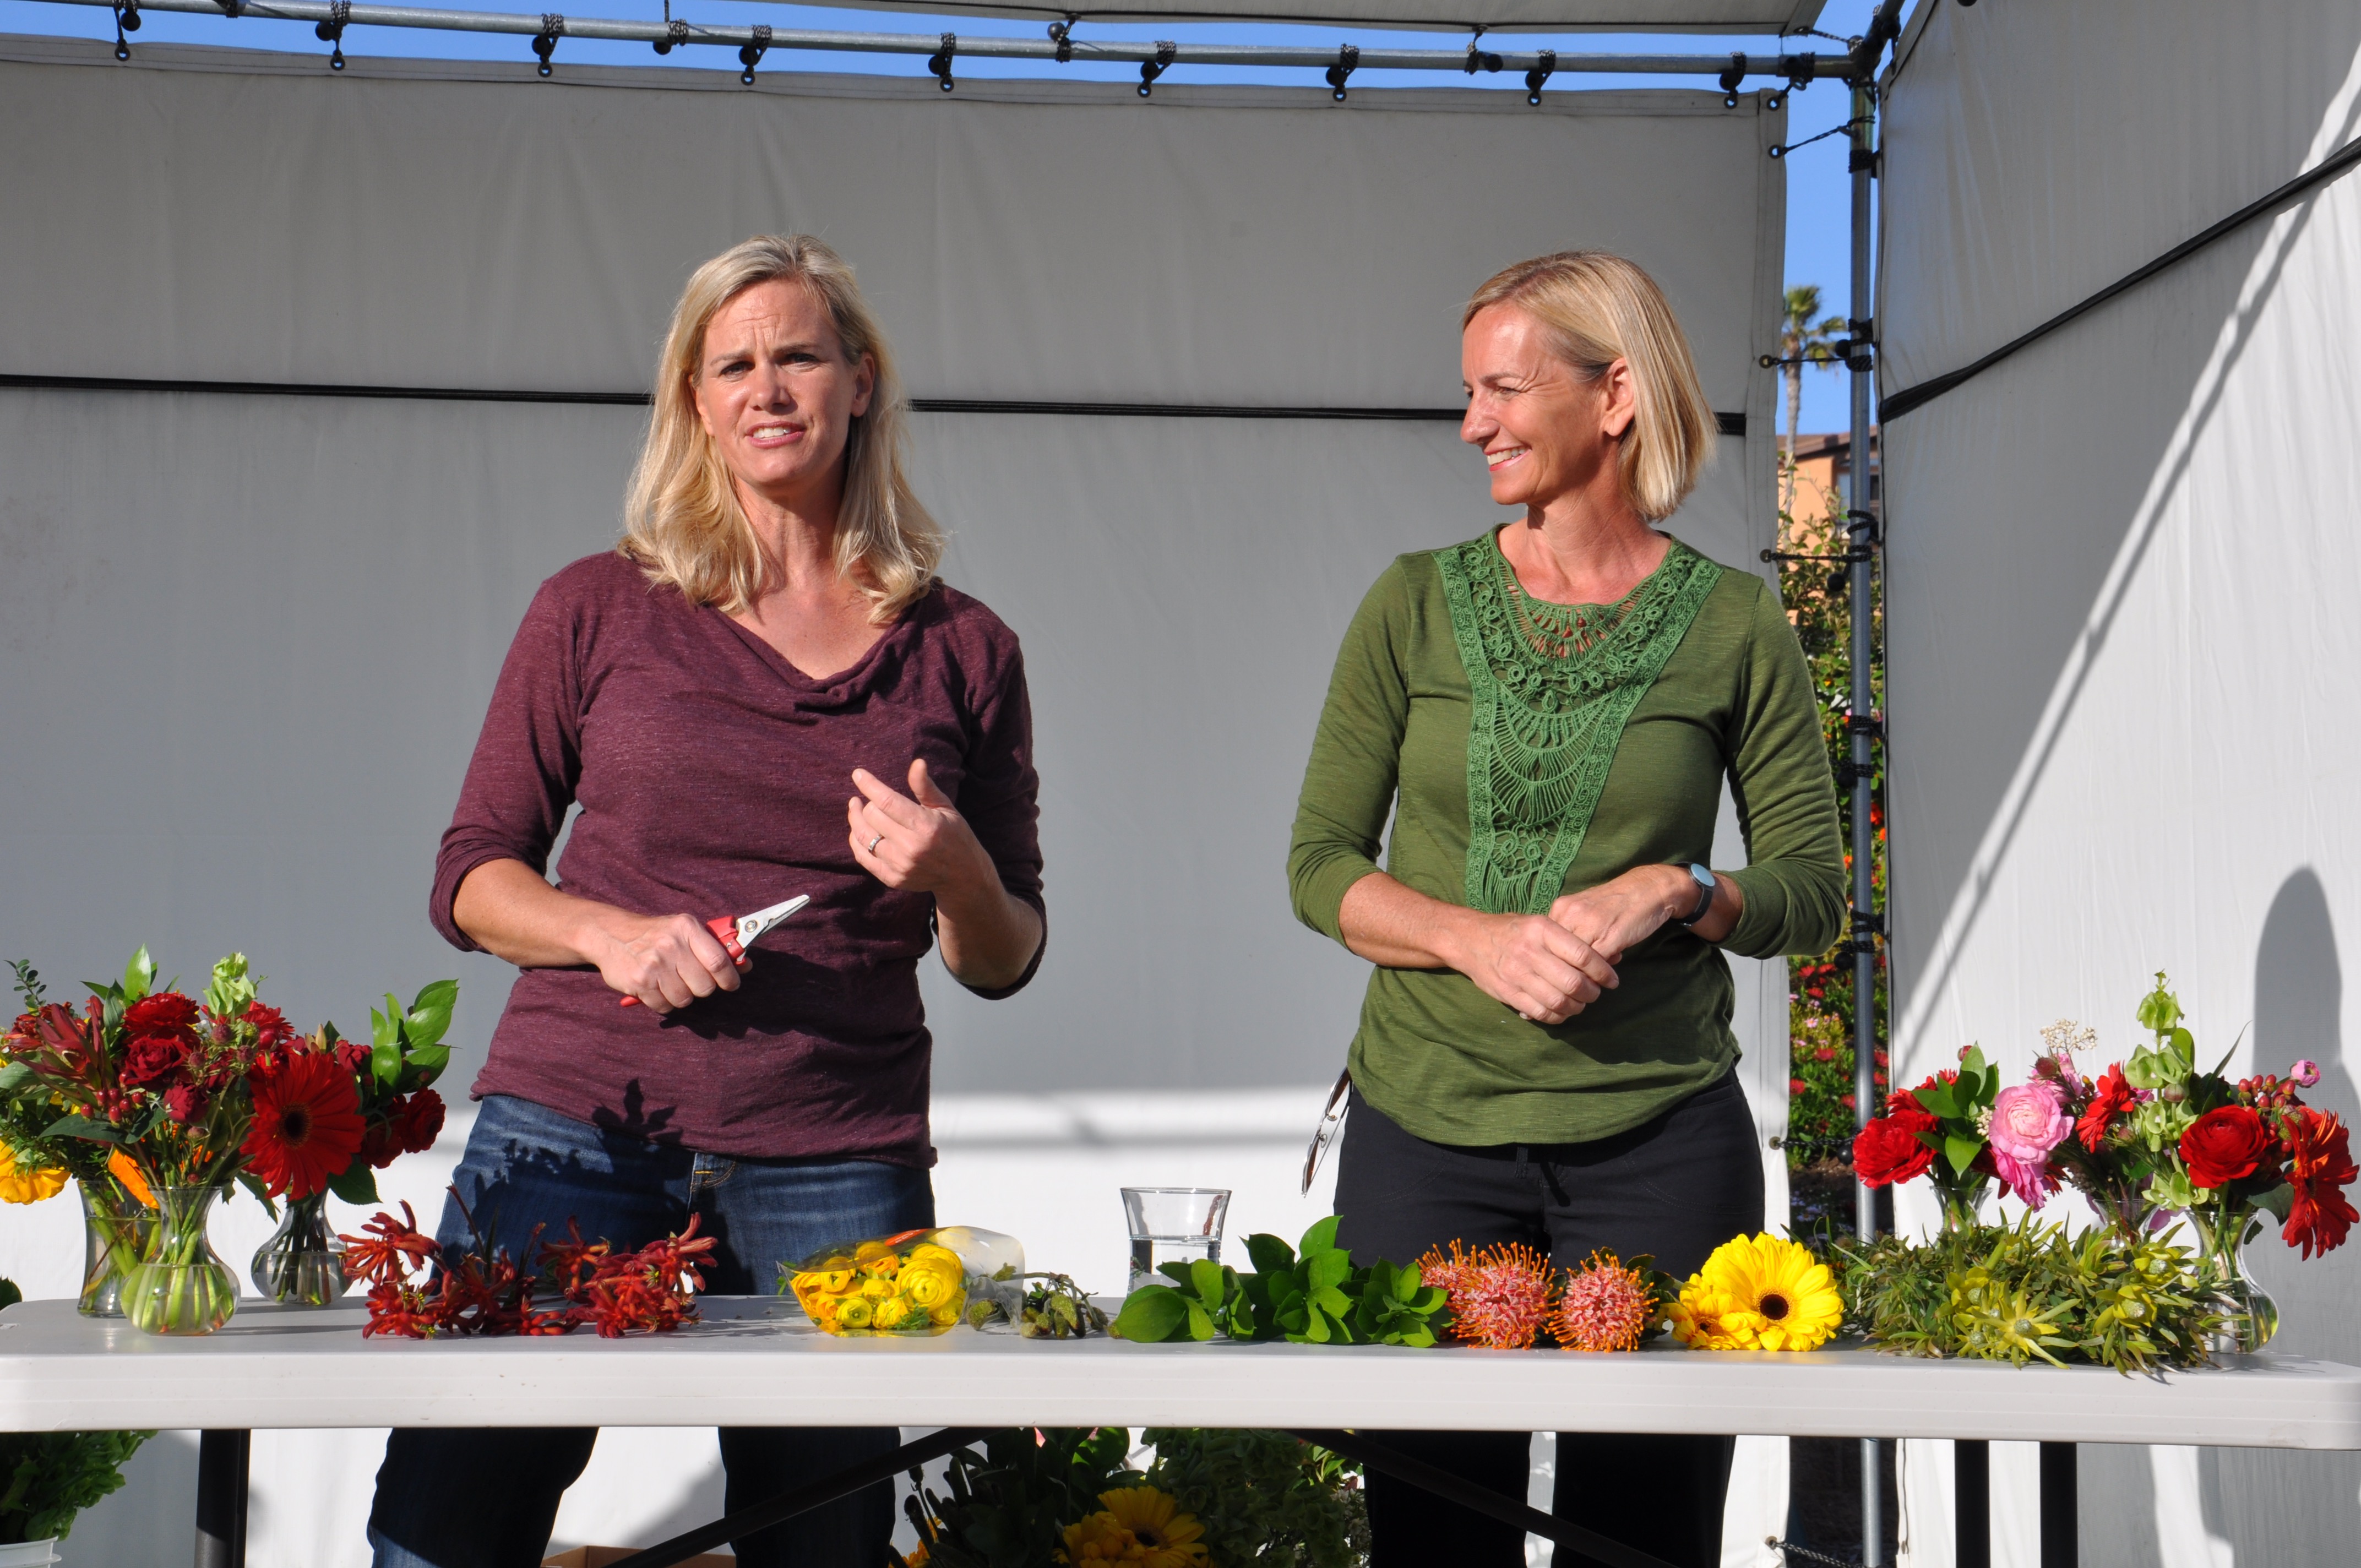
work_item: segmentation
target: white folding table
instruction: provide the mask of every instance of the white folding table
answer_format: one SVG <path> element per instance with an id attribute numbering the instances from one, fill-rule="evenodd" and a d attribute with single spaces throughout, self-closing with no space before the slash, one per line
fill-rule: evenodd
<path id="1" fill-rule="evenodd" d="M 246 1435 L 254 1428 L 593 1426 L 896 1426 L 948 1429 L 800 1501 L 808 1508 L 1000 1427 L 1191 1426 L 1309 1431 L 1409 1479 L 1400 1457 L 1361 1435 L 1396 1430 L 1592 1431 L 1960 1440 L 1962 1568 L 1974 1568 L 1984 1515 L 1974 1504 L 1985 1441 L 2042 1442 L 2044 1568 L 2073 1562 L 2073 1444 L 2090 1442 L 2361 1450 L 2361 1367 L 2265 1354 L 2234 1366 L 2158 1375 L 1898 1358 L 1850 1347 L 1799 1354 L 1695 1353 L 1664 1346 L 1625 1354 L 1268 1344 L 1035 1341 L 962 1329 L 928 1339 L 830 1339 L 805 1322 L 792 1302 L 770 1298 L 707 1298 L 703 1321 L 671 1334 L 606 1342 L 590 1335 L 421 1342 L 363 1338 L 358 1303 L 307 1311 L 249 1304 L 214 1335 L 159 1339 L 120 1321 L 82 1319 L 68 1301 L 25 1302 L 0 1314 L 0 1431 L 200 1429 L 199 1568 L 235 1568 L 243 1559 Z M 641 1555 L 653 1568 L 719 1541 L 709 1529 Z M 1506 1515 L 1550 1534 L 1543 1517 L 1513 1503 Z"/>

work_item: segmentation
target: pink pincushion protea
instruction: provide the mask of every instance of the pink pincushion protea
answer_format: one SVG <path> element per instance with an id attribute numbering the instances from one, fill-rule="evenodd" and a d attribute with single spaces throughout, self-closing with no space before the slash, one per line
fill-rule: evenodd
<path id="1" fill-rule="evenodd" d="M 1422 1283 L 1442 1285 L 1447 1291 L 1453 1337 L 1489 1348 L 1528 1349 L 1551 1318 L 1554 1271 L 1545 1258 L 1520 1243 L 1504 1243 L 1466 1255 L 1455 1240 L 1448 1261 L 1434 1248 L 1417 1263 Z"/>
<path id="2" fill-rule="evenodd" d="M 1648 1282 L 1640 1271 L 1624 1266 L 1614 1254 L 1594 1251 L 1580 1268 L 1571 1271 L 1551 1327 L 1562 1348 L 1589 1352 L 1620 1352 L 1637 1349 L 1655 1310 L 1655 1299 Z"/>

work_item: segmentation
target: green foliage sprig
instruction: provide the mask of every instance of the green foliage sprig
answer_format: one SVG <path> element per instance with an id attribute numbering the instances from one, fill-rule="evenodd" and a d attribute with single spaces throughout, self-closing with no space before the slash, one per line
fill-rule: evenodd
<path id="1" fill-rule="evenodd" d="M 1448 1296 L 1441 1288 L 1424 1285 L 1416 1266 L 1379 1262 L 1359 1268 L 1334 1241 L 1338 1220 L 1333 1215 L 1311 1226 L 1296 1249 L 1268 1233 L 1249 1236 L 1245 1245 L 1257 1271 L 1248 1275 L 1206 1259 L 1161 1266 L 1171 1285 L 1146 1284 L 1127 1297 L 1112 1327 L 1115 1336 L 1142 1343 L 1211 1340 L 1217 1332 L 1232 1339 L 1309 1343 L 1379 1343 L 1432 1347 Z"/>
<path id="2" fill-rule="evenodd" d="M 1244 1430 L 1152 1429 L 1141 1436 L 1158 1451 L 1148 1483 L 1170 1494 L 1204 1529 L 1203 1541 L 1214 1564 L 1267 1565 L 1270 1568 L 1358 1568 L 1367 1561 L 1369 1541 L 1365 1493 L 1356 1486 L 1356 1463 L 1281 1431 Z"/>
<path id="3" fill-rule="evenodd" d="M 2178 1230 L 2134 1244 L 2101 1229 L 2070 1239 L 2062 1224 L 2037 1225 L 2029 1213 L 2013 1226 L 1971 1226 L 1946 1232 L 1922 1244 L 1883 1235 L 1865 1245 L 1845 1239 L 1829 1244 L 1830 1261 L 1845 1300 L 1847 1327 L 1883 1350 L 1910 1355 L 2104 1365 L 2127 1373 L 2206 1365 L 2209 1338 L 2225 1325 L 2193 1253 L 2173 1241 Z"/>

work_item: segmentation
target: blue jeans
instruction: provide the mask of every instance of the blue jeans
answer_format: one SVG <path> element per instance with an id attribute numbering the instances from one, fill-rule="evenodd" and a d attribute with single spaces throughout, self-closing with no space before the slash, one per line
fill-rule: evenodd
<path id="1" fill-rule="evenodd" d="M 843 1241 L 934 1224 L 931 1182 L 924 1170 L 864 1160 L 736 1160 L 605 1131 L 512 1096 L 485 1098 L 453 1182 L 478 1228 L 514 1253 L 536 1223 L 561 1236 L 570 1216 L 586 1235 L 633 1248 L 681 1230 L 693 1212 L 719 1245 L 705 1277 L 711 1294 L 767 1294 L 775 1288 L 775 1265 Z M 597 1429 L 400 1430 L 390 1435 L 369 1520 L 374 1568 L 532 1568 L 542 1562 L 562 1496 L 588 1463 Z M 897 1446 L 895 1429 L 739 1429 L 719 1431 L 728 1512 L 751 1506 Z M 731 1543 L 744 1568 L 867 1568 L 884 1563 L 893 1529 L 892 1484 L 884 1483 Z M 446 1249 L 467 1246 L 471 1233 L 456 1201 L 447 1200 L 436 1236 Z"/>

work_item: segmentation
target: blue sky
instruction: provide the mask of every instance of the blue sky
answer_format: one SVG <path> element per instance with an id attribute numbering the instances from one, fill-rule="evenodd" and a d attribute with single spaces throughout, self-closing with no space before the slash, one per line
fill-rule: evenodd
<path id="1" fill-rule="evenodd" d="M 1832 137 L 1794 153 L 1788 160 L 1789 212 L 1785 268 L 1788 283 L 1818 282 L 1827 312 L 1842 314 L 1848 307 L 1850 189 L 1843 137 Z M 893 32 L 1039 37 L 1039 22 L 751 3 L 747 0 L 676 0 L 678 13 L 716 24 Z M 1083 23 L 1077 37 L 1329 46 L 1346 38 L 1367 46 L 1465 49 L 1466 33 L 1429 34 L 1317 26 Z M 309 23 L 148 12 L 133 43 L 189 43 L 324 53 Z M 530 60 L 528 41 L 519 37 L 354 27 L 344 39 L 348 55 Z M 1509 49 L 1776 54 L 1778 40 L 1763 38 L 1518 34 L 1504 42 Z M 0 32 L 111 38 L 113 20 L 106 8 L 25 0 L 0 0 Z M 764 70 L 924 75 L 921 58 L 774 50 L 762 62 Z M 1826 81 L 1790 99 L 1790 141 L 1799 141 L 1842 123 L 1849 104 L 1841 84 Z M 979 77 L 1036 75 L 1136 80 L 1136 67 L 969 59 L 959 61 L 959 75 Z M 1842 430 L 1850 418 L 1842 372 L 1806 371 L 1802 427 L 1806 433 Z M 1174 66 L 1168 80 L 1301 84 L 1317 80 L 1309 70 Z M 559 45 L 558 63 L 653 64 L 647 46 L 566 38 Z M 656 19 L 664 0 L 562 0 L 569 15 Z M 1841 38 L 1863 32 L 1875 0 L 1829 0 L 1817 27 Z M 1434 85 L 1432 74 L 1369 70 L 1356 73 L 1354 86 Z M 1506 73 L 1450 78 L 1453 84 L 1522 92 L 1521 78 Z M 442 0 L 452 8 L 526 11 L 528 0 Z M 727 67 L 735 62 L 726 49 L 686 50 L 686 63 Z M 1713 85 L 1708 78 L 1645 78 L 1647 85 Z M 1833 49 L 1842 46 L 1806 38 L 1787 47 Z M 1589 84 L 1614 85 L 1616 80 L 1593 77 Z"/>

